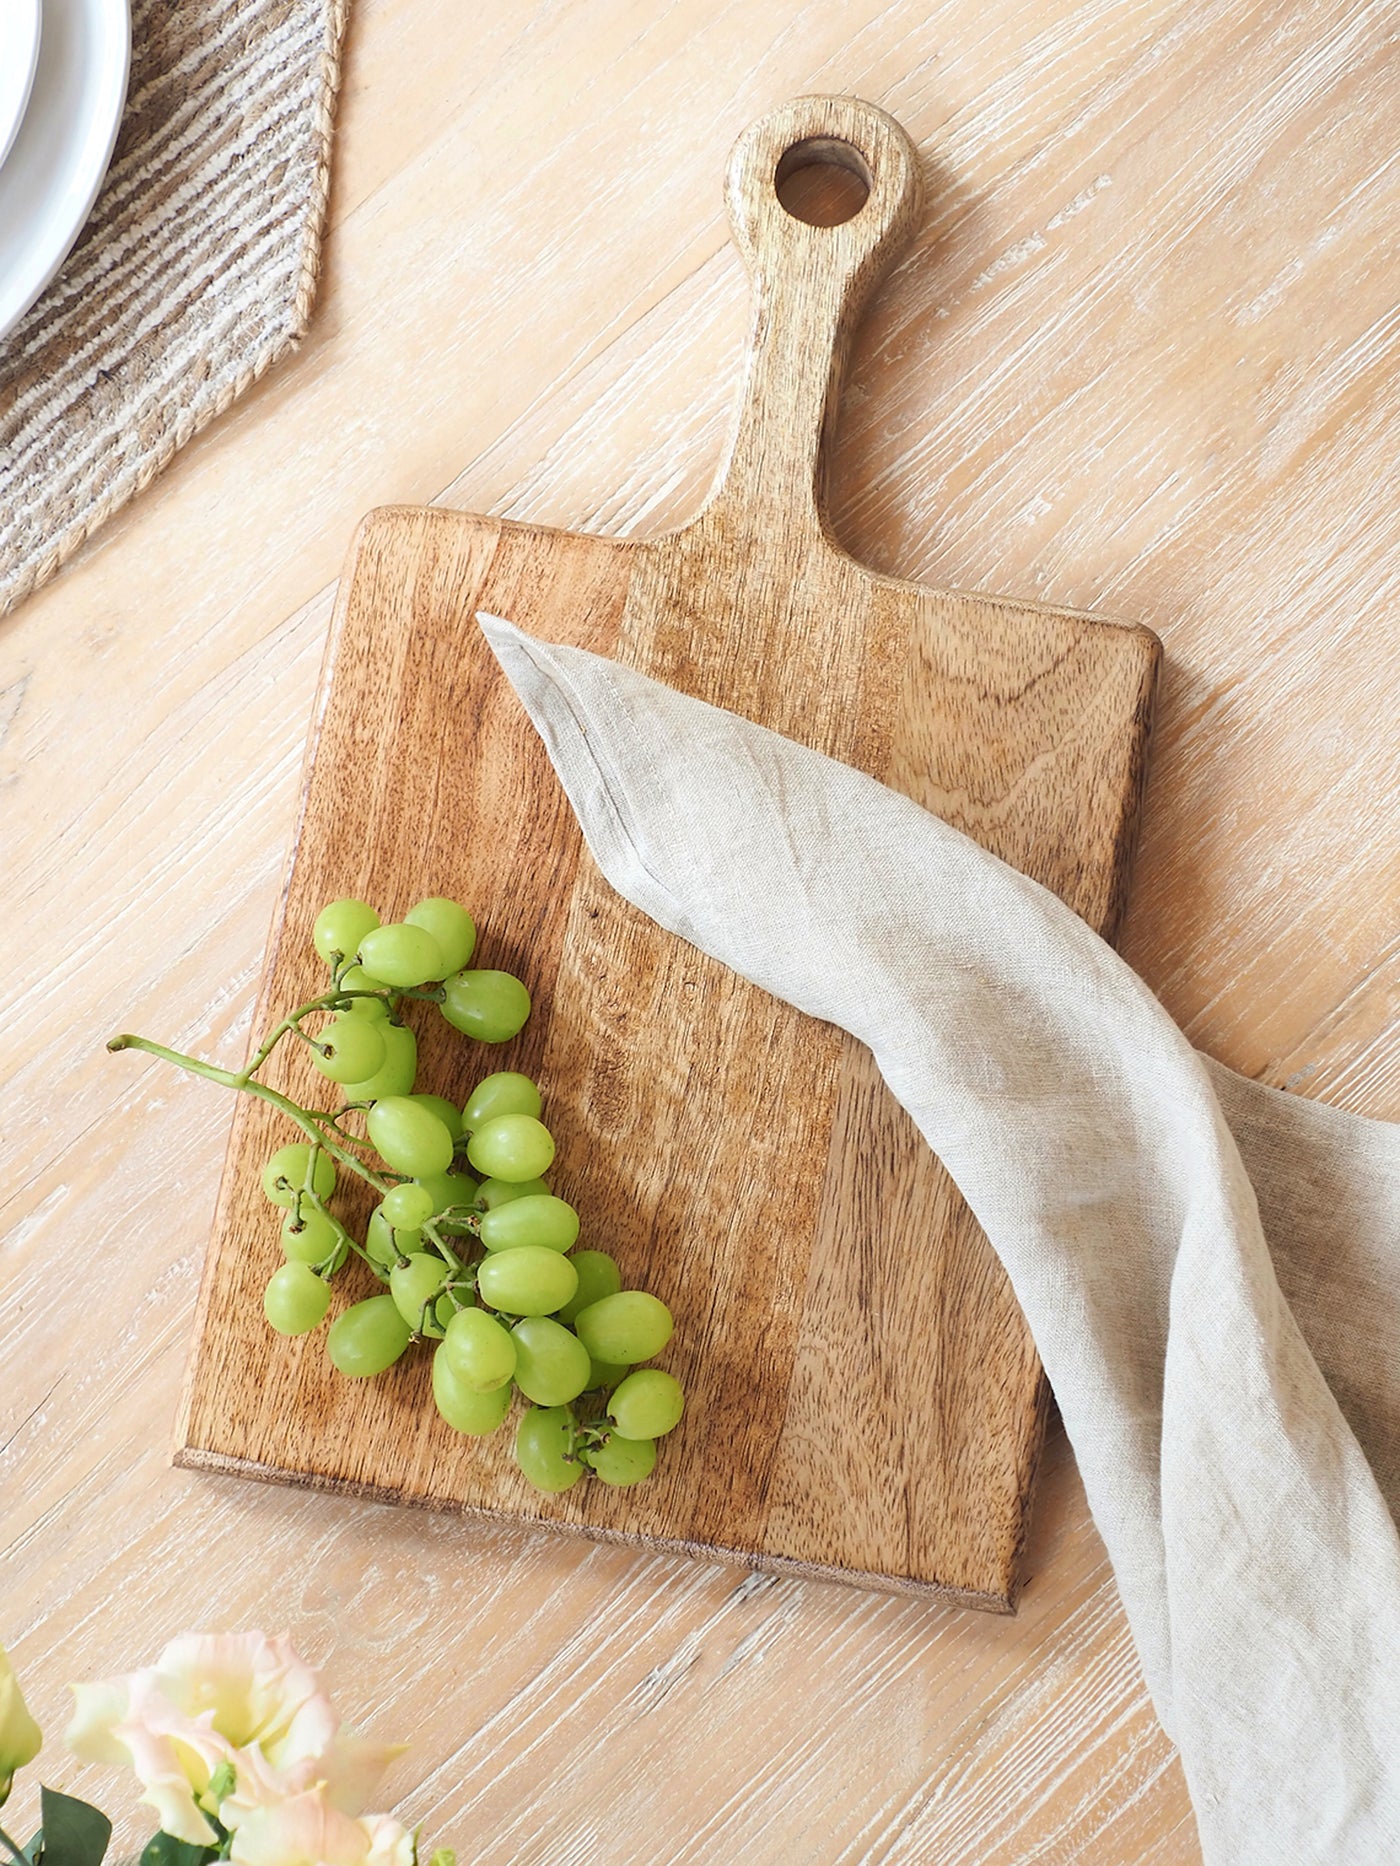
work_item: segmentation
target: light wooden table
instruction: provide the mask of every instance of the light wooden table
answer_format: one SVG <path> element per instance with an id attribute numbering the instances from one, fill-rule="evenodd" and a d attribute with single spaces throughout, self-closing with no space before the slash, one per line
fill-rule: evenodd
<path id="1" fill-rule="evenodd" d="M 54 1739 L 66 1717 L 65 1680 L 130 1668 L 188 1626 L 288 1628 L 362 1724 L 414 1743 L 386 1797 L 474 1866 L 835 1866 L 835 1862 L 1187 1866 L 1200 1859 L 1180 1770 L 1153 1716 L 1070 1456 L 1054 1441 L 1036 1515 L 1023 1611 L 1011 1622 L 309 1494 L 174 1472 L 166 1454 L 230 1106 L 217 1092 L 101 1048 L 113 1028 L 144 1028 L 229 1062 L 240 1056 L 292 818 L 304 732 L 337 569 L 356 517 L 377 502 L 427 500 L 607 531 L 665 526 L 696 506 L 719 451 L 747 299 L 718 205 L 723 155 L 745 122 L 800 90 L 849 89 L 887 104 L 929 152 L 928 227 L 874 310 L 858 354 L 836 461 L 840 535 L 875 568 L 1117 613 L 1156 628 L 1169 655 L 1126 953 L 1200 1045 L 1239 1068 L 1370 1113 L 1400 1116 L 1400 749 L 1392 674 L 1400 642 L 1400 332 L 1392 260 L 1400 219 L 1400 38 L 1382 1 L 836 0 L 741 6 L 358 0 L 351 31 L 325 291 L 306 347 L 205 436 L 59 580 L 0 626 L 4 1179 L 0 1256 L 0 1630 Z M 67 1767 L 54 1740 L 46 1774 L 114 1802 L 115 1777 Z M 127 1802 L 120 1841 L 146 1831 Z"/>

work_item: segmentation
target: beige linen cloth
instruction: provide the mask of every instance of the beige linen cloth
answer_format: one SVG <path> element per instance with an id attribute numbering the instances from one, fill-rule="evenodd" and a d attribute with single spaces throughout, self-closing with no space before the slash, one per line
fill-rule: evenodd
<path id="1" fill-rule="evenodd" d="M 1400 1129 L 1254 1085 L 1196 1053 L 1139 978 L 1056 898 L 902 796 L 817 753 L 586 652 L 541 643 L 483 616 L 488 639 L 544 741 L 595 858 L 613 886 L 656 921 L 767 990 L 867 1042 L 891 1088 L 949 1170 L 1006 1266 L 1052 1382 L 1164 1727 L 1179 1747 L 1210 1866 L 1388 1866 L 1400 1857 Z"/>

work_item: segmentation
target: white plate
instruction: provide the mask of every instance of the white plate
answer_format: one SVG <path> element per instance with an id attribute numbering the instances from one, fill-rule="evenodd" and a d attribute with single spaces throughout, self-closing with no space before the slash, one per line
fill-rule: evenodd
<path id="1" fill-rule="evenodd" d="M 0 338 L 11 329 L 54 277 L 85 223 L 109 164 L 125 99 L 130 51 L 129 0 L 43 0 L 39 59 L 27 107 L 0 176 Z"/>
<path id="2" fill-rule="evenodd" d="M 0 123 L 0 164 L 5 159 L 21 122 L 29 97 L 38 55 L 40 35 L 40 0 L 0 0 Z"/>

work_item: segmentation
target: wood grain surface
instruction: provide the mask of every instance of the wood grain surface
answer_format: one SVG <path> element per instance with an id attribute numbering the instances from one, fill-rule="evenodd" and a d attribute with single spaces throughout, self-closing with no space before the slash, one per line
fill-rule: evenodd
<path id="1" fill-rule="evenodd" d="M 320 1334 L 286 1342 L 262 1320 L 260 1290 L 283 1256 L 260 1185 L 264 1164 L 291 1131 L 262 1100 L 238 1110 L 207 1264 L 179 1450 L 181 1463 L 568 1526 L 618 1540 L 714 1554 L 763 1570 L 848 1578 L 1005 1612 L 1013 1606 L 1046 1401 L 1035 1348 L 991 1248 L 860 1046 L 762 993 L 618 900 L 585 851 L 543 754 L 475 625 L 478 610 L 505 613 L 531 633 L 596 649 L 900 784 L 1057 889 L 1101 929 L 1118 924 L 1138 807 L 1159 644 L 1147 631 L 1035 605 L 925 589 L 865 571 L 829 537 L 821 437 L 834 426 L 847 351 L 868 292 L 909 241 L 919 217 L 918 153 L 889 115 L 855 99 L 807 97 L 772 111 L 741 136 L 728 170 L 729 216 L 753 281 L 754 309 L 736 432 L 715 492 L 695 521 L 660 539 L 626 543 L 430 510 L 382 510 L 361 527 L 333 624 L 287 903 L 259 1000 L 263 1028 L 325 988 L 309 930 L 327 900 L 363 897 L 397 918 L 425 892 L 466 901 L 484 929 L 476 961 L 525 976 L 537 1002 L 527 1033 L 500 1053 L 455 1039 L 430 1010 L 420 1019 L 420 1084 L 462 1102 L 490 1069 L 522 1067 L 540 1082 L 560 1148 L 550 1182 L 580 1209 L 584 1239 L 617 1257 L 625 1284 L 661 1295 L 679 1321 L 664 1360 L 686 1384 L 687 1414 L 646 1484 L 621 1492 L 591 1481 L 549 1498 L 523 1480 L 512 1456 L 513 1422 L 483 1442 L 454 1433 L 432 1405 L 425 1349 L 369 1384 L 336 1375 Z M 840 224 L 813 224 L 784 206 L 774 181 L 803 160 L 868 192 Z M 326 1099 L 304 1049 L 289 1045 L 271 1082 L 308 1107 Z M 369 1271 L 342 1278 L 342 1305 L 375 1290 Z M 341 1204 L 363 1226 L 370 1201 L 357 1186 Z"/>
<path id="2" fill-rule="evenodd" d="M 853 91 L 885 104 L 925 150 L 925 225 L 861 326 L 831 458 L 832 527 L 846 549 L 879 572 L 1131 618 L 1159 634 L 1167 654 L 1124 951 L 1196 1042 L 1232 1066 L 1375 1115 L 1400 1117 L 1400 744 L 1387 670 L 1400 650 L 1400 337 L 1391 260 L 1400 226 L 1400 46 L 1391 9 L 1349 0 L 989 0 L 819 0 L 744 9 L 359 0 L 352 18 L 325 295 L 305 348 L 195 443 L 83 558 L 0 626 L 0 995 L 0 1550 L 0 1626 L 47 1732 L 46 1777 L 109 1800 L 125 1847 L 150 1831 L 116 1776 L 64 1760 L 65 1681 L 130 1668 L 188 1626 L 289 1628 L 362 1726 L 412 1743 L 383 1799 L 478 1866 L 1200 1866 L 1182 1775 L 1151 1709 L 1064 1439 L 1051 1431 L 1014 1620 L 572 1539 L 170 1468 L 169 1445 L 232 1108 L 221 1092 L 101 1049 L 115 1027 L 148 1028 L 230 1065 L 242 1057 L 296 807 L 307 723 L 346 539 L 372 506 L 424 502 L 583 531 L 657 533 L 697 511 L 723 447 L 749 296 L 714 183 L 713 156 L 773 104 L 804 91 Z M 5 1824 L 28 1833 L 38 1813 L 23 1777 Z"/>

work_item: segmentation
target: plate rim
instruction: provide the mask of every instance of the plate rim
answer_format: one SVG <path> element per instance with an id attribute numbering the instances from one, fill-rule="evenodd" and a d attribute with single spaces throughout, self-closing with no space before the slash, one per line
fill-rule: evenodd
<path id="1" fill-rule="evenodd" d="M 14 113 L 7 127 L 0 118 L 0 166 L 8 155 L 21 128 L 28 105 L 39 60 L 42 37 L 42 0 L 0 0 L 0 6 L 8 6 L 17 11 L 23 8 L 23 19 L 29 30 L 27 48 L 18 65 L 10 65 L 10 71 L 20 73 L 15 100 L 10 107 Z"/>
<path id="2" fill-rule="evenodd" d="M 0 280 L 0 344 L 6 339 L 56 277 L 88 219 L 109 168 L 125 108 L 131 65 L 131 14 L 129 0 L 72 0 L 85 56 L 94 62 L 92 115 L 61 146 L 68 160 L 54 163 L 63 187 L 73 189 L 75 176 L 81 179 L 66 214 L 53 213 L 54 174 L 47 175 L 23 221 L 38 228 L 12 277 Z M 55 0 L 42 0 L 39 54 L 28 107 L 9 153 L 11 160 L 33 122 L 33 85 L 44 62 L 44 18 Z"/>

